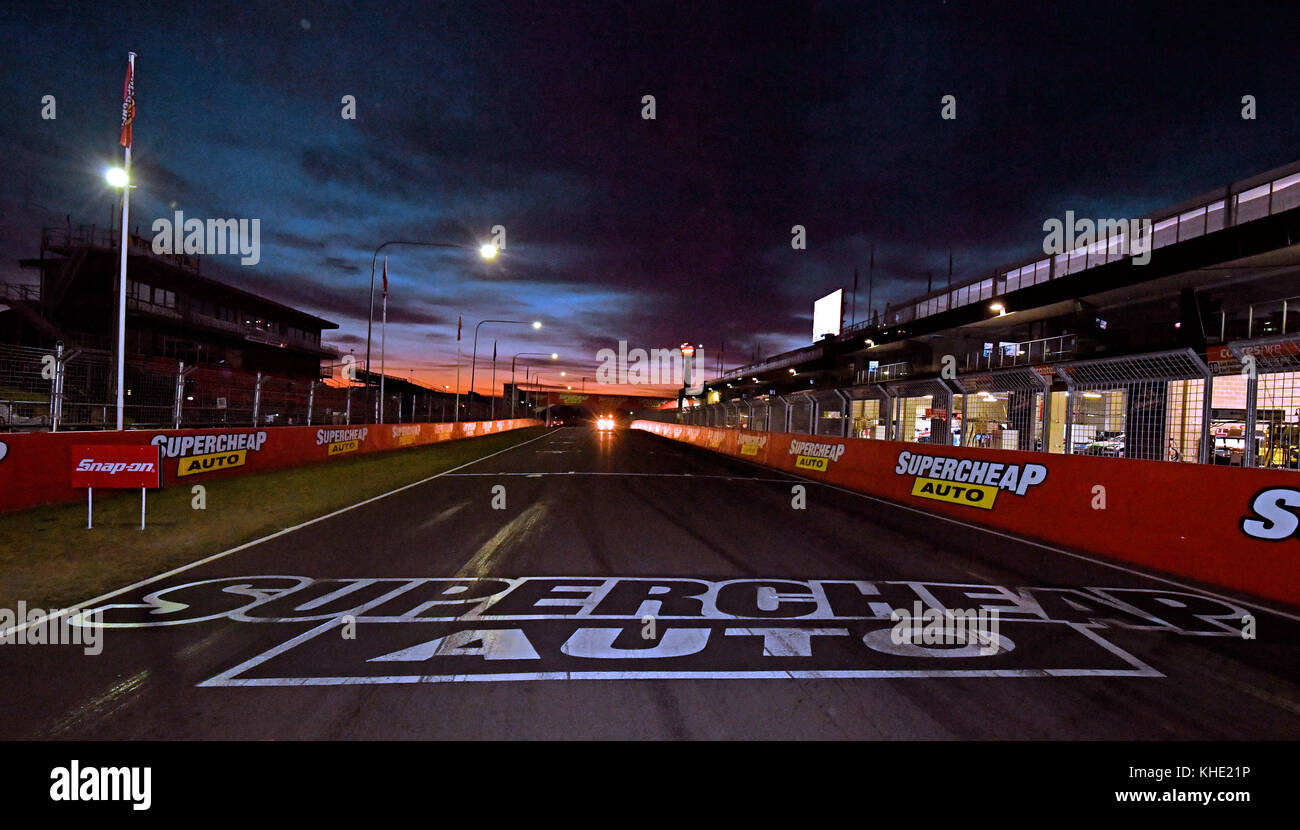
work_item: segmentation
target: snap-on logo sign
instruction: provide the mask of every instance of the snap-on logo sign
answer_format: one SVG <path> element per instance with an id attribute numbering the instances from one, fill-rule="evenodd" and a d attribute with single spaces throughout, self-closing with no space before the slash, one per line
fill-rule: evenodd
<path id="1" fill-rule="evenodd" d="M 789 448 L 789 454 L 797 456 L 796 468 L 825 471 L 829 464 L 839 460 L 847 447 L 842 444 L 824 444 L 797 440 L 793 440 Z"/>
<path id="2" fill-rule="evenodd" d="M 155 472 L 157 468 L 153 462 L 134 462 L 130 463 L 120 462 L 100 462 L 90 458 L 82 458 L 76 468 L 76 472 L 101 472 L 113 475 L 122 472 Z"/>
<path id="3" fill-rule="evenodd" d="M 72 468 L 69 481 L 73 487 L 140 488 L 156 488 L 160 486 L 159 448 L 153 446 L 131 445 L 103 445 L 99 446 L 78 446 L 72 448 Z"/>

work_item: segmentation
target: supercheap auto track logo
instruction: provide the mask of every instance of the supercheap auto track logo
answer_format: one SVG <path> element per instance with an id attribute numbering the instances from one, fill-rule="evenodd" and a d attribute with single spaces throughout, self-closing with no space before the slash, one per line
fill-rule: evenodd
<path id="1" fill-rule="evenodd" d="M 339 429 L 321 429 L 317 431 L 316 442 L 318 446 L 327 445 L 327 455 L 332 456 L 357 451 L 368 435 L 368 428 L 363 428 Z"/>
<path id="2" fill-rule="evenodd" d="M 164 458 L 179 458 L 176 476 L 180 477 L 245 466 L 249 452 L 259 452 L 268 438 L 265 431 L 242 433 L 209 433 L 183 436 L 155 435 L 149 443 L 159 447 Z"/>
<path id="3" fill-rule="evenodd" d="M 766 446 L 767 440 L 767 435 L 754 435 L 738 434 L 739 450 L 741 455 L 754 456 L 758 454 L 759 450 Z"/>
<path id="4" fill-rule="evenodd" d="M 989 510 L 993 509 L 998 493 L 1004 490 L 1011 491 L 1017 496 L 1024 496 L 1029 488 L 1041 483 L 1047 478 L 1047 468 L 1040 464 L 1006 464 L 908 452 L 904 451 L 899 453 L 895 474 L 915 477 L 910 495 L 923 498 Z"/>
<path id="5" fill-rule="evenodd" d="M 1170 589 L 1041 587 L 897 580 L 663 577 L 427 577 L 315 578 L 285 574 L 233 576 L 144 588 L 73 616 L 70 625 L 101 625 L 112 638 L 131 630 L 223 621 L 281 629 L 269 649 L 200 682 L 201 687 L 230 687 L 589 680 L 898 678 L 903 677 L 1161 677 L 1160 672 L 1104 638 L 1110 628 L 1239 638 L 1246 609 L 1223 599 Z M 914 618 L 956 615 L 998 614 L 998 629 L 960 642 L 897 634 L 905 611 Z"/>
<path id="6" fill-rule="evenodd" d="M 826 444 L 797 440 L 793 440 L 789 448 L 789 454 L 797 456 L 796 463 L 796 468 L 826 472 L 829 464 L 839 460 L 847 447 L 843 444 Z"/>
<path id="7" fill-rule="evenodd" d="M 419 425 L 407 425 L 403 426 L 393 426 L 391 434 L 399 446 L 406 446 L 414 444 L 418 439 L 420 435 L 421 429 Z"/>

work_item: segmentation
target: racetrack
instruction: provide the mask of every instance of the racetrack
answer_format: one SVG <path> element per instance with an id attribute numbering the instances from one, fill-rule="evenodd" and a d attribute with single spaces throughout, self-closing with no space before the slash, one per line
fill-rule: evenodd
<path id="1" fill-rule="evenodd" d="M 105 600 L 103 654 L 88 656 L 80 645 L 0 647 L 0 735 L 7 737 L 203 739 L 462 738 L 959 738 L 1250 739 L 1300 738 L 1300 621 L 1243 597 L 1233 597 L 796 478 L 632 430 L 606 434 L 575 427 L 560 429 L 424 482 L 272 537 Z M 996 654 L 972 646 L 926 647 L 892 642 L 890 611 L 918 609 L 999 608 Z M 1254 617 L 1255 639 L 1240 636 L 1246 613 Z"/>

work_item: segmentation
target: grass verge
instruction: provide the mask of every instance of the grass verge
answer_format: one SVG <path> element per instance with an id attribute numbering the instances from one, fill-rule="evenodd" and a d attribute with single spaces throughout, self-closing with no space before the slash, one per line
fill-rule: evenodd
<path id="1" fill-rule="evenodd" d="M 85 502 L 43 506 L 0 515 L 0 607 L 14 608 L 19 599 L 39 608 L 66 607 L 120 587 L 450 469 L 544 434 L 545 428 L 532 427 L 494 435 L 203 482 L 207 509 L 194 509 L 191 486 L 175 485 L 148 494 L 146 531 L 139 530 L 140 502 L 139 491 L 96 492 L 93 530 L 87 530 Z"/>

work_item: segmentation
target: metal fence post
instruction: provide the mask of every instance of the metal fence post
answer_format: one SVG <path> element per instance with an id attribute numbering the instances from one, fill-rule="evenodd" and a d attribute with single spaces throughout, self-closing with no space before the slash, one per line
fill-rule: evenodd
<path id="1" fill-rule="evenodd" d="M 62 410 L 62 399 L 64 363 L 63 352 L 64 344 L 60 341 L 56 343 L 54 359 L 53 374 L 51 378 L 51 391 L 49 403 L 51 428 L 51 432 L 57 432 L 58 426 L 61 420 Z"/>
<path id="2" fill-rule="evenodd" d="M 1036 370 L 1033 370 L 1035 377 L 1043 384 L 1043 403 L 1039 419 L 1041 424 L 1042 452 L 1050 452 L 1051 412 L 1051 383 Z"/>
<path id="3" fill-rule="evenodd" d="M 179 430 L 182 417 L 182 411 L 184 391 L 184 380 L 185 374 L 183 361 L 178 361 L 178 367 L 176 377 L 175 393 L 173 413 L 174 428 Z"/>
<path id="4" fill-rule="evenodd" d="M 934 434 L 933 419 L 931 421 L 931 443 L 952 446 L 952 437 L 951 433 L 953 394 L 952 388 L 941 377 L 936 380 L 944 391 L 944 406 L 943 431 L 942 438 Z"/>
<path id="5" fill-rule="evenodd" d="M 1256 440 L 1257 406 L 1258 402 L 1258 370 L 1248 372 L 1246 383 L 1245 419 L 1244 432 L 1244 449 L 1242 461 L 1242 467 L 1255 467 L 1257 451 L 1255 444 Z"/>
<path id="6" fill-rule="evenodd" d="M 257 426 L 259 417 L 261 390 L 263 377 L 261 372 L 257 372 L 256 379 L 252 415 L 252 422 L 253 426 Z"/>
<path id="7" fill-rule="evenodd" d="M 1210 424 L 1212 413 L 1213 375 L 1212 371 L 1195 351 L 1189 348 L 1188 353 L 1194 365 L 1201 371 L 1203 379 L 1202 409 L 1197 454 L 1197 463 L 1206 464 L 1211 462 L 1210 431 Z"/>
<path id="8" fill-rule="evenodd" d="M 1073 454 L 1073 415 L 1077 393 L 1070 377 L 1063 370 L 1058 368 L 1057 373 L 1067 386 L 1067 395 L 1063 442 L 1063 454 Z"/>
<path id="9" fill-rule="evenodd" d="M 312 422 L 314 399 L 314 388 L 316 384 L 315 380 L 309 381 L 309 393 L 307 407 L 307 425 L 310 426 Z"/>
<path id="10" fill-rule="evenodd" d="M 348 385 L 345 392 L 345 424 L 350 426 L 351 412 L 352 405 L 351 400 L 352 386 Z"/>
<path id="11" fill-rule="evenodd" d="M 883 384 L 876 384 L 876 388 L 880 391 L 884 399 L 878 408 L 885 416 L 885 432 L 884 441 L 894 440 L 893 435 L 893 416 L 894 402 L 887 389 Z"/>
<path id="12" fill-rule="evenodd" d="M 841 437 L 845 438 L 850 437 L 852 416 L 851 400 L 840 389 L 836 388 L 832 390 L 841 400 L 840 408 L 841 422 Z"/>
<path id="13" fill-rule="evenodd" d="M 64 341 L 55 342 L 55 371 L 49 380 L 49 432 L 59 432 L 59 423 L 62 418 L 64 407 Z"/>
<path id="14" fill-rule="evenodd" d="M 953 384 L 961 394 L 962 400 L 960 433 L 959 434 L 958 446 L 966 446 L 966 437 L 968 430 L 969 398 L 970 400 L 971 389 L 962 381 L 960 377 L 954 377 Z"/>

